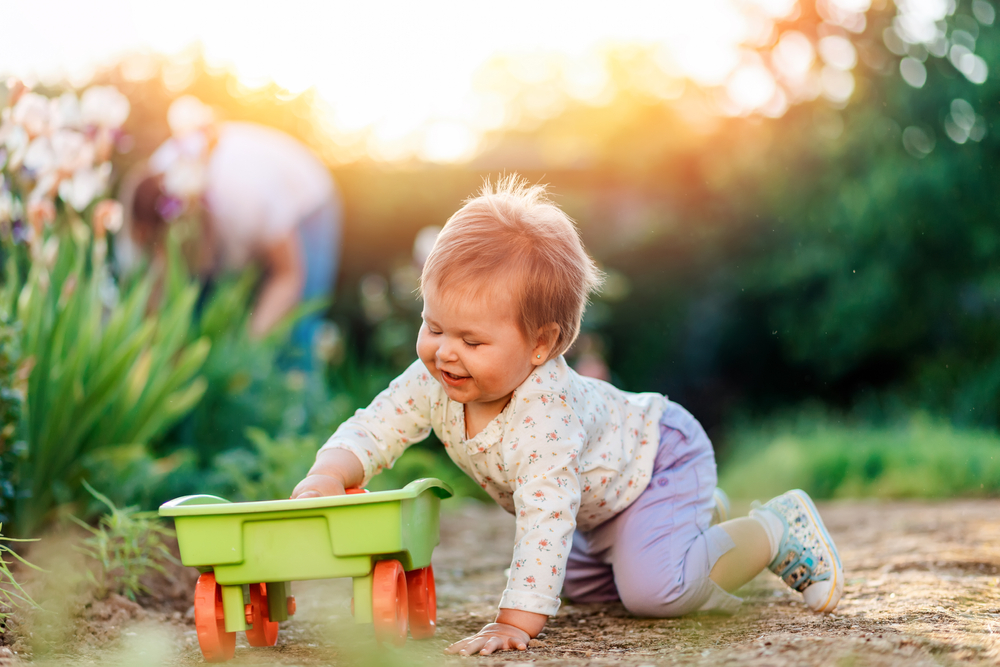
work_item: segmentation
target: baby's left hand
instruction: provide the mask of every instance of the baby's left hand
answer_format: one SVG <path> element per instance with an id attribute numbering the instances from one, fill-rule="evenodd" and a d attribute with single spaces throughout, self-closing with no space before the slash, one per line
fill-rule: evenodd
<path id="1" fill-rule="evenodd" d="M 446 649 L 445 653 L 457 653 L 461 655 L 470 655 L 478 652 L 481 655 L 489 655 L 496 651 L 513 650 L 526 650 L 531 637 L 525 631 L 515 626 L 502 623 L 490 623 L 480 630 L 477 634 L 457 642 Z"/>

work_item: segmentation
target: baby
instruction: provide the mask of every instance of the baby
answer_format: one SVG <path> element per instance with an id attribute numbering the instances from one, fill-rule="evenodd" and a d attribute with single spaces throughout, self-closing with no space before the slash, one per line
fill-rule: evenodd
<path id="1" fill-rule="evenodd" d="M 525 648 L 559 609 L 561 596 L 575 602 L 621 601 L 632 614 L 649 617 L 674 617 L 698 611 L 736 612 L 742 600 L 731 594 L 767 567 L 796 589 L 814 611 L 831 612 L 842 595 L 844 576 L 836 549 L 808 495 L 792 490 L 751 511 L 750 516 L 713 524 L 717 476 L 712 445 L 698 421 L 680 406 L 657 393 L 630 393 L 575 373 L 562 356 L 576 339 L 588 296 L 600 286 L 601 274 L 584 249 L 572 220 L 546 197 L 544 186 L 528 186 L 514 176 L 485 188 L 451 217 L 439 236 L 422 272 L 423 322 L 417 341 L 418 359 L 370 404 L 341 425 L 320 451 L 313 467 L 291 497 L 334 495 L 364 484 L 433 430 L 453 460 L 517 520 L 510 576 L 494 622 L 446 650 L 464 655 Z"/>

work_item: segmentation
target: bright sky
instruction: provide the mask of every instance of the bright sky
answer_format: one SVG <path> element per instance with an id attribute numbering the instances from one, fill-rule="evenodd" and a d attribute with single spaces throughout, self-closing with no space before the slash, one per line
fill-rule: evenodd
<path id="1" fill-rule="evenodd" d="M 737 45 L 761 31 L 761 20 L 791 12 L 796 0 L 509 0 L 499 3 L 470 0 L 338 0 L 306 1 L 137 0 L 0 0 L 4 36 L 0 41 L 0 74 L 45 80 L 63 77 L 82 84 L 94 67 L 136 51 L 175 54 L 200 41 L 210 65 L 231 66 L 248 86 L 271 79 L 294 93 L 313 86 L 333 110 L 335 127 L 347 132 L 369 127 L 388 152 L 417 133 L 425 139 L 424 157 L 453 160 L 469 150 L 487 119 L 473 85 L 475 75 L 492 56 L 506 54 L 528 60 L 540 53 L 561 55 L 585 69 L 595 50 L 611 44 L 636 43 L 656 45 L 681 74 L 703 83 L 721 84 L 741 60 Z"/>

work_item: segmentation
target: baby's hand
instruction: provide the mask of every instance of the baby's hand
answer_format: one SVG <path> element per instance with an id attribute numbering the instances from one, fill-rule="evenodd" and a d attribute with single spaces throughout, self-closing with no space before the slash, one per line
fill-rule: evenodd
<path id="1" fill-rule="evenodd" d="M 530 637 L 527 632 L 515 626 L 502 623 L 492 623 L 487 625 L 475 635 L 457 642 L 446 649 L 446 653 L 457 653 L 461 655 L 470 655 L 478 652 L 481 655 L 488 655 L 496 651 L 515 650 L 526 651 Z"/>
<path id="2" fill-rule="evenodd" d="M 349 451 L 341 449 L 324 449 L 319 452 L 315 463 L 309 471 L 306 478 L 297 484 L 290 497 L 291 499 L 344 495 L 346 488 L 352 488 L 360 486 L 363 481 L 364 475 L 363 467 L 357 457 Z"/>
<path id="3" fill-rule="evenodd" d="M 346 493 L 345 487 L 343 483 L 340 479 L 324 474 L 310 474 L 297 485 L 290 496 L 292 499 L 342 495 Z"/>

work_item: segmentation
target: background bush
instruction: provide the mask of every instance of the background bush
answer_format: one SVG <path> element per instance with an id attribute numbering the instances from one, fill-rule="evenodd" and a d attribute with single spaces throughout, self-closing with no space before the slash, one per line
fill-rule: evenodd
<path id="1" fill-rule="evenodd" d="M 731 436 L 729 457 L 723 462 L 719 485 L 736 498 L 766 500 L 791 488 L 802 488 L 815 498 L 946 498 L 958 496 L 985 497 L 1000 495 L 1000 436 L 995 431 L 960 428 L 919 415 L 902 424 L 874 426 L 829 416 L 804 414 L 793 420 L 778 420 L 768 424 L 738 428 Z"/>

